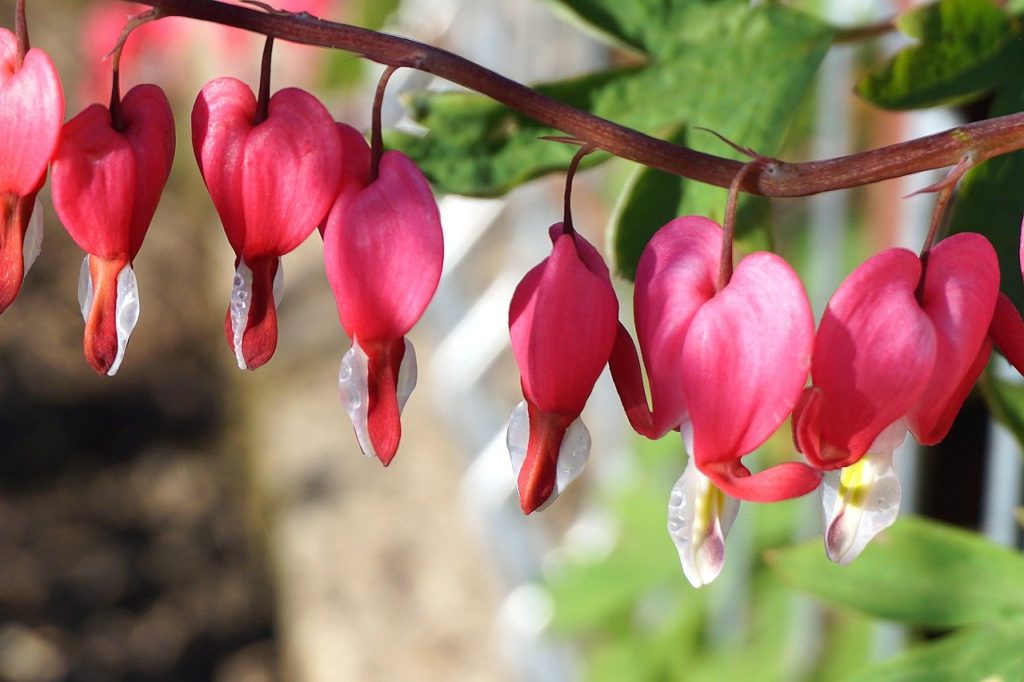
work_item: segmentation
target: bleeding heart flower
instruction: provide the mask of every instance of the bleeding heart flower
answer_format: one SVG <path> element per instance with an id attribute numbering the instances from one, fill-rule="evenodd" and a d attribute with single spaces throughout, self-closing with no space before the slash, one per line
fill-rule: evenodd
<path id="1" fill-rule="evenodd" d="M 688 579 L 697 587 L 713 580 L 722 568 L 725 536 L 737 511 L 735 499 L 770 502 L 803 495 L 817 487 L 821 473 L 799 462 L 785 462 L 753 475 L 740 460 L 767 440 L 788 416 L 806 382 L 813 336 L 813 318 L 807 296 L 796 273 L 782 258 L 770 253 L 753 253 L 742 260 L 726 285 L 718 289 L 723 235 L 720 226 L 706 218 L 691 216 L 675 219 L 660 229 L 648 244 L 638 264 L 634 300 L 637 335 L 650 383 L 652 408 L 648 411 L 638 357 L 627 332 L 620 328 L 611 363 L 613 377 L 632 425 L 645 436 L 659 437 L 672 428 L 680 428 L 691 460 L 672 492 L 669 510 L 669 528 Z"/>
<path id="2" fill-rule="evenodd" d="M 10 305 L 18 294 L 25 276 L 40 251 L 42 239 L 42 210 L 35 199 L 45 180 L 46 170 L 56 150 L 64 116 L 64 98 L 56 68 L 47 53 L 37 48 L 32 48 L 20 59 L 16 36 L 6 29 L 0 28 L 0 314 Z"/>
<path id="3" fill-rule="evenodd" d="M 793 417 L 794 441 L 814 467 L 835 472 L 825 476 L 826 550 L 832 561 L 847 563 L 857 556 L 871 538 L 895 519 L 901 492 L 891 464 L 893 450 L 902 443 L 908 430 L 923 444 L 933 444 L 943 439 L 960 407 L 987 362 L 991 347 L 987 334 L 998 294 L 998 266 L 994 251 L 984 236 L 961 232 L 942 241 L 928 253 L 926 263 L 906 249 L 890 249 L 871 258 L 855 270 L 836 291 L 825 312 L 816 337 L 811 375 L 814 384 L 807 388 Z"/>
<path id="4" fill-rule="evenodd" d="M 553 247 L 551 255 L 527 273 L 516 289 L 510 305 L 509 320 L 512 348 L 520 373 L 524 400 L 515 408 L 508 428 L 507 441 L 517 478 L 521 509 L 527 514 L 550 505 L 581 472 L 590 453 L 590 434 L 579 418 L 596 381 L 608 361 L 616 334 L 618 304 L 607 267 L 597 250 L 575 231 L 566 232 L 561 222 L 549 229 Z"/>
<path id="5" fill-rule="evenodd" d="M 52 167 L 52 193 L 55 209 L 74 241 L 89 254 L 83 261 L 79 285 L 79 300 L 86 325 L 84 346 L 87 359 L 98 372 L 113 376 L 120 366 L 129 337 L 139 316 L 138 288 L 132 265 L 153 217 L 172 164 L 175 145 L 174 123 L 169 103 L 163 91 L 156 85 L 140 85 L 130 90 L 120 103 L 120 120 L 113 120 L 109 108 L 96 103 L 66 123 Z"/>
<path id="6" fill-rule="evenodd" d="M 334 122 L 322 104 L 311 95 L 295 88 L 282 89 L 270 98 L 266 120 L 257 121 L 257 101 L 249 87 L 234 78 L 222 78 L 209 82 L 202 90 L 192 111 L 192 140 L 197 161 L 236 258 L 236 269 L 224 333 L 241 369 L 255 369 L 270 359 L 277 345 L 277 306 L 282 289 L 281 256 L 293 250 L 320 224 L 337 194 L 341 148 Z"/>
<path id="7" fill-rule="evenodd" d="M 370 179 L 369 149 L 361 135 L 350 129 L 342 134 L 346 164 L 337 199 L 329 213 L 324 232 L 325 269 L 336 299 L 340 322 L 353 344 L 342 360 L 339 382 L 342 402 L 352 421 L 361 450 L 368 456 L 376 456 L 386 467 L 394 458 L 401 435 L 400 415 L 416 382 L 416 359 L 412 344 L 405 336 L 423 314 L 439 283 L 443 259 L 443 237 L 438 209 L 428 181 L 411 160 L 400 152 L 390 151 L 382 154 L 377 180 Z"/>

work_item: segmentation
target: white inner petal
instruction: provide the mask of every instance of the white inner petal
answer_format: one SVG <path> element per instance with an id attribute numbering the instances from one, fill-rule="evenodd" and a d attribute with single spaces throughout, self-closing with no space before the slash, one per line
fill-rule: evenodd
<path id="1" fill-rule="evenodd" d="M 377 457 L 369 435 L 368 426 L 368 357 L 359 345 L 357 340 L 353 340 L 352 346 L 342 359 L 339 374 L 339 391 L 341 402 L 353 425 L 359 446 L 364 455 L 368 457 Z M 404 339 L 405 350 L 399 371 L 396 389 L 400 415 L 403 410 L 416 384 L 417 378 L 417 363 L 414 347 L 408 339 Z"/>
<path id="2" fill-rule="evenodd" d="M 713 581 L 720 574 L 725 558 L 725 539 L 738 513 L 739 501 L 728 496 L 698 470 L 691 457 L 683 473 L 671 491 L 668 509 L 668 531 L 676 547 L 684 574 L 693 586 L 700 587 Z"/>
<path id="3" fill-rule="evenodd" d="M 43 237 L 43 209 L 37 196 L 35 200 L 32 213 L 23 242 L 23 280 L 33 264 L 41 252 Z"/>
<path id="4" fill-rule="evenodd" d="M 876 438 L 868 452 L 857 463 L 837 471 L 826 472 L 823 478 L 822 489 L 826 552 L 830 560 L 843 565 L 848 564 L 862 552 L 871 539 L 894 522 L 898 513 L 901 493 L 900 484 L 892 465 L 893 452 L 905 439 L 907 431 L 902 421 L 892 424 Z"/>
<path id="5" fill-rule="evenodd" d="M 272 286 L 272 293 L 275 304 L 275 307 L 279 307 L 283 298 L 284 288 L 283 265 L 282 259 L 279 257 L 277 260 L 277 267 Z"/>
<path id="6" fill-rule="evenodd" d="M 88 322 L 89 311 L 91 310 L 93 298 L 93 289 L 89 264 L 89 256 L 85 255 L 80 270 L 77 296 L 84 322 Z"/>
<path id="7" fill-rule="evenodd" d="M 137 280 L 131 265 L 125 265 L 118 274 L 117 279 L 116 314 L 115 320 L 118 345 L 117 355 L 108 372 L 108 376 L 114 376 L 120 367 L 130 336 L 138 321 L 140 312 L 140 301 Z"/>
<path id="8" fill-rule="evenodd" d="M 547 509 L 557 498 L 582 472 L 588 460 L 591 446 L 591 437 L 588 430 L 579 417 L 568 426 L 560 445 L 558 454 L 555 486 L 551 494 L 537 510 Z M 517 482 L 526 457 L 529 439 L 529 413 L 527 403 L 523 400 L 514 409 L 509 422 L 506 440 L 515 477 Z"/>
<path id="9" fill-rule="evenodd" d="M 404 338 L 405 348 L 403 358 L 399 369 L 399 373 L 396 390 L 400 415 L 404 410 L 405 406 L 409 398 L 417 383 L 418 369 L 415 350 L 411 341 L 407 338 Z"/>
<path id="10" fill-rule="evenodd" d="M 247 364 L 243 352 L 242 343 L 248 319 L 252 295 L 252 273 L 248 266 L 240 259 L 233 278 L 229 307 L 233 340 L 233 348 L 239 369 L 247 369 Z"/>

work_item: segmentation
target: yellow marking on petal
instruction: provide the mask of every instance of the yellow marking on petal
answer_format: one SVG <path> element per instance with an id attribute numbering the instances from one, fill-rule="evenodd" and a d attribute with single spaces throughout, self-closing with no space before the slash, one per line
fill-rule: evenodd
<path id="1" fill-rule="evenodd" d="M 873 478 L 869 469 L 867 458 L 863 458 L 855 463 L 841 470 L 838 494 L 843 501 L 845 506 L 852 506 L 858 508 L 862 508 Z"/>
<path id="2" fill-rule="evenodd" d="M 710 482 L 706 482 L 707 488 L 699 495 L 696 516 L 694 523 L 694 536 L 702 540 L 708 537 L 710 530 L 713 526 L 714 519 L 720 518 L 724 509 L 726 500 L 724 493 Z"/>

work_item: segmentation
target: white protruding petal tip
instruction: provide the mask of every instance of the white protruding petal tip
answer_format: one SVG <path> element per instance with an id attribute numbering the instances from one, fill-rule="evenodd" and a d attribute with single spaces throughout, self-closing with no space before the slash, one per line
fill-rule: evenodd
<path id="1" fill-rule="evenodd" d="M 892 466 L 893 452 L 889 451 L 869 452 L 855 464 L 837 471 L 826 472 L 822 485 L 822 497 L 825 520 L 825 545 L 828 559 L 844 566 L 854 560 L 875 536 L 894 522 L 898 513 L 901 493 L 899 481 Z"/>
<path id="2" fill-rule="evenodd" d="M 242 344 L 248 318 L 252 296 L 252 270 L 240 259 L 233 278 L 229 306 L 230 318 L 233 337 L 233 347 L 238 367 L 244 370 L 248 368 L 243 352 Z"/>
<path id="3" fill-rule="evenodd" d="M 114 376 L 120 367 L 130 336 L 138 321 L 140 312 L 140 300 L 137 279 L 131 266 L 126 264 L 118 274 L 117 281 L 116 312 L 115 322 L 118 342 L 118 349 L 115 359 L 107 373 L 108 376 Z"/>
<path id="4" fill-rule="evenodd" d="M 738 512 L 739 501 L 729 497 L 700 472 L 691 459 L 672 490 L 668 508 L 668 530 L 677 550 L 684 574 L 693 587 L 700 587 L 713 581 L 720 574 L 725 558 L 725 540 Z"/>
<path id="5" fill-rule="evenodd" d="M 578 477 L 585 467 L 588 461 L 592 442 L 590 433 L 580 418 L 576 418 L 570 425 L 566 431 L 559 449 L 557 466 L 556 485 L 553 493 L 541 508 L 545 508 L 550 504 Z"/>
<path id="6" fill-rule="evenodd" d="M 283 262 L 282 258 L 277 258 L 277 267 L 272 286 L 272 293 L 275 305 L 275 307 L 280 307 L 281 303 L 283 299 L 284 287 Z"/>
<path id="7" fill-rule="evenodd" d="M 43 239 L 43 209 L 37 196 L 35 200 L 32 212 L 23 241 L 23 279 L 27 274 L 39 255 L 41 251 Z"/>
<path id="8" fill-rule="evenodd" d="M 416 354 L 412 343 L 407 337 L 404 341 L 405 347 L 402 361 L 400 365 L 396 391 L 400 415 L 410 396 L 416 385 L 418 376 L 418 370 Z"/>
<path id="9" fill-rule="evenodd" d="M 90 255 L 85 255 L 80 269 L 77 296 L 84 322 L 87 322 L 92 305 L 94 295 L 89 262 Z"/>
<path id="10" fill-rule="evenodd" d="M 514 409 L 511 415 L 506 435 L 506 442 L 509 453 L 514 475 L 517 480 L 525 460 L 528 445 L 529 433 L 528 407 L 526 401 L 521 401 Z"/>
<path id="11" fill-rule="evenodd" d="M 567 428 L 559 448 L 555 486 L 552 490 L 551 494 L 536 511 L 542 511 L 551 505 L 558 497 L 582 472 L 589 458 L 592 441 L 588 430 L 580 418 L 576 418 Z M 529 411 L 526 401 L 521 401 L 514 409 L 509 422 L 506 439 L 515 478 L 517 482 L 525 461 L 529 439 Z"/>
<path id="12" fill-rule="evenodd" d="M 375 451 L 369 437 L 368 426 L 368 403 L 369 399 L 368 382 L 368 357 L 355 339 L 352 346 L 343 357 L 339 373 L 339 391 L 341 402 L 352 423 L 359 446 L 364 455 L 368 457 L 376 457 Z"/>

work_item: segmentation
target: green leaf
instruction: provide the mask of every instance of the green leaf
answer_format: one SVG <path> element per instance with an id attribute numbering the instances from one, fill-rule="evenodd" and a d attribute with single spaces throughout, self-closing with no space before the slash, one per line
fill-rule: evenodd
<path id="1" fill-rule="evenodd" d="M 608 239 L 613 269 L 623 277 L 632 280 L 642 251 L 658 229 L 679 215 L 704 215 L 721 223 L 728 190 L 683 178 L 651 168 L 639 167 L 629 179 L 610 220 Z M 772 249 L 770 204 L 767 199 L 743 194 L 738 208 L 736 240 L 740 248 L 750 251 Z M 677 144 L 690 145 L 690 137 L 685 127 L 681 128 L 667 139 Z M 722 155 L 737 156 L 728 147 L 718 150 Z M 708 134 L 697 132 L 694 136 Z"/>
<path id="2" fill-rule="evenodd" d="M 324 86 L 333 90 L 344 90 L 358 85 L 363 78 L 368 61 L 360 56 L 341 50 L 331 50 L 326 53 L 326 66 L 323 73 Z M 346 20 L 368 29 L 379 30 L 398 7 L 398 0 L 359 0 L 353 4 L 346 6 Z M 342 20 L 338 17 L 324 17 L 335 20 Z"/>
<path id="3" fill-rule="evenodd" d="M 993 376 L 991 372 L 986 372 L 979 381 L 979 385 L 994 416 L 1012 432 L 1020 443 L 1024 446 L 1024 386 L 1019 383 L 1006 381 Z"/>
<path id="4" fill-rule="evenodd" d="M 945 637 L 933 643 L 917 646 L 904 654 L 872 667 L 851 678 L 847 682 L 960 682 L 964 680 L 1010 681 L 1024 679 L 1024 618 L 1020 617 L 970 628 Z"/>
<path id="5" fill-rule="evenodd" d="M 924 519 L 903 517 L 891 528 L 876 538 L 860 557 L 848 566 L 834 565 L 825 558 L 820 540 L 770 553 L 767 558 L 770 566 L 786 582 L 821 598 L 888 619 L 935 627 L 949 627 L 992 620 L 1008 614 L 1024 613 L 1024 557 L 989 542 L 976 534 Z"/>
<path id="6" fill-rule="evenodd" d="M 711 13 L 721 20 L 703 38 L 645 66 L 613 70 L 537 87 L 543 92 L 579 108 L 654 135 L 683 123 L 710 128 L 762 153 L 774 154 L 783 136 L 785 125 L 810 83 L 813 74 L 830 43 L 833 32 L 817 20 L 785 7 L 763 5 L 750 9 L 745 4 L 733 6 L 727 15 Z M 569 146 L 537 139 L 556 132 L 477 94 L 449 93 L 420 93 L 407 99 L 413 118 L 429 130 L 425 137 L 396 133 L 389 134 L 387 143 L 410 154 L 440 191 L 481 196 L 495 196 L 544 173 L 565 169 L 575 150 Z M 700 147 L 720 152 L 728 148 L 708 134 Z M 589 165 L 601 161 L 600 155 L 592 155 L 586 160 Z M 713 83 L 729 83 L 729 87 L 706 87 Z"/>
<path id="7" fill-rule="evenodd" d="M 917 109 L 964 101 L 994 87 L 1014 73 L 1006 63 L 1022 52 L 1020 36 L 1007 14 L 990 0 L 941 0 L 936 3 L 921 7 L 901 16 L 897 23 L 901 31 L 920 42 L 901 51 L 890 60 L 868 73 L 858 85 L 859 93 L 874 104 L 888 109 Z"/>
<path id="8" fill-rule="evenodd" d="M 744 0 L 643 0 L 547 0 L 555 13 L 614 44 L 656 56 L 665 56 L 686 48 L 687 44 L 704 40 L 710 34 L 721 30 L 722 24 L 735 15 L 733 8 L 745 4 Z"/>
<path id="9" fill-rule="evenodd" d="M 991 241 L 999 258 L 1001 288 L 1019 308 L 1024 308 L 1024 287 L 1022 283 L 1019 255 L 1021 220 L 1024 209 L 1024 153 L 1020 151 L 990 159 L 968 173 L 960 185 L 953 208 L 950 223 L 952 232 L 973 231 L 982 233 Z M 1003 84 L 997 91 L 988 115 L 994 117 L 1024 110 L 1024 56 L 1011 63 L 1015 74 L 1014 79 Z"/>

